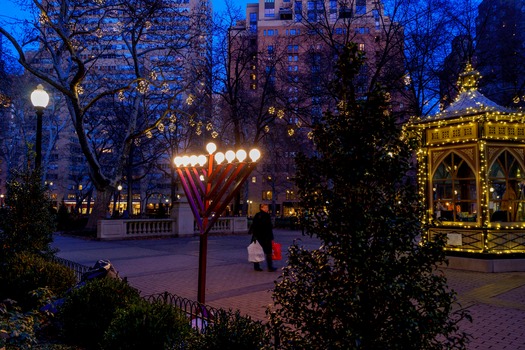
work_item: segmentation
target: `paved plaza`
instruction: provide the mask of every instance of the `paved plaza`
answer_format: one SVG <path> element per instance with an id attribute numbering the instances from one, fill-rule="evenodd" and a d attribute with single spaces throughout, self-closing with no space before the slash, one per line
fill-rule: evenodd
<path id="1" fill-rule="evenodd" d="M 144 296 L 166 291 L 193 300 L 197 299 L 199 237 L 150 239 L 114 241 L 99 241 L 59 235 L 55 235 L 53 246 L 59 249 L 58 256 L 91 267 L 98 259 L 109 259 L 123 278 L 127 277 L 130 284 L 139 289 Z M 448 269 L 444 269 L 451 288 L 458 292 L 460 304 L 469 309 L 474 319 L 472 323 L 464 322 L 462 329 L 474 337 L 467 349 L 498 349 L 525 350 L 525 272 L 483 273 Z M 206 304 L 216 307 L 237 310 L 255 319 L 264 320 L 266 307 L 272 303 L 271 290 L 279 276 L 278 272 L 257 272 L 253 270 L 253 265 L 247 262 L 247 248 L 251 236 L 245 235 L 210 236 L 208 242 L 206 292 Z M 282 230 L 274 230 L 276 241 L 283 244 L 283 260 L 275 262 L 277 267 L 282 267 L 284 263 L 286 247 L 296 240 L 307 248 L 317 248 L 319 244 L 315 239 L 302 236 L 300 231 Z"/>

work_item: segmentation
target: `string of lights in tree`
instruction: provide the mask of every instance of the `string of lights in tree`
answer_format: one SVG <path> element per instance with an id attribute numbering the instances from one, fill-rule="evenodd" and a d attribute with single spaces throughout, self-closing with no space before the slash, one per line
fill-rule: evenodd
<path id="1" fill-rule="evenodd" d="M 76 30 L 81 29 L 82 35 L 73 36 L 69 43 L 71 48 L 75 50 L 72 55 L 78 54 L 83 51 L 86 47 L 90 47 L 90 59 L 96 59 L 97 54 L 102 53 L 96 50 L 104 42 L 111 42 L 115 36 L 123 36 L 127 25 L 118 17 L 119 15 L 115 10 L 113 14 L 111 11 L 106 13 L 107 18 L 115 18 L 119 20 L 115 21 L 96 21 L 92 23 L 85 22 L 79 23 L 70 22 L 64 28 L 72 33 Z M 174 132 L 177 128 L 176 124 L 178 118 L 176 114 L 183 114 L 188 117 L 187 123 L 190 127 L 194 128 L 197 135 L 201 135 L 204 129 L 209 132 L 212 138 L 216 138 L 220 135 L 214 128 L 212 123 L 201 120 L 198 120 L 198 115 L 186 113 L 179 110 L 175 113 L 172 111 L 167 111 L 155 122 L 153 127 L 148 127 L 144 132 L 145 138 L 152 138 L 155 132 L 163 133 L 167 130 Z M 126 92 L 136 91 L 143 95 L 155 89 L 165 94 L 170 93 L 170 85 L 166 80 L 166 76 L 161 71 L 161 67 L 153 66 L 145 76 L 134 80 L 126 86 L 117 90 L 116 94 L 117 99 L 123 103 L 126 99 Z M 56 15 L 53 7 L 49 7 L 49 15 L 44 7 L 39 16 L 39 21 L 42 27 L 54 25 Z M 79 84 L 74 87 L 76 95 L 80 96 L 86 93 L 84 86 Z M 197 98 L 192 94 L 188 94 L 186 98 L 186 105 L 191 106 Z M 145 19 L 142 24 L 144 29 L 147 30 L 151 28 L 153 24 L 150 20 Z M 140 145 L 140 138 L 135 136 L 134 141 L 136 145 Z M 105 0 L 95 0 L 96 4 L 101 5 L 105 3 Z M 176 64 L 181 64 L 181 61 L 176 60 Z M 160 83 L 158 83 L 160 77 L 162 78 Z M 131 19 L 128 19 L 131 24 Z"/>
<path id="2" fill-rule="evenodd" d="M 276 116 L 279 120 L 283 120 L 285 116 L 285 111 L 282 109 L 278 109 L 274 106 L 270 106 L 268 109 L 268 114 L 272 116 Z M 302 128 L 303 124 L 301 120 L 297 120 L 294 124 L 290 125 L 289 126 L 287 130 L 288 136 L 292 137 L 296 134 L 296 130 L 295 127 L 298 130 Z M 313 138 L 313 134 L 310 130 L 307 134 L 308 139 L 312 139 Z M 264 129 L 267 134 L 270 130 L 270 128 L 267 124 L 264 128 Z"/>

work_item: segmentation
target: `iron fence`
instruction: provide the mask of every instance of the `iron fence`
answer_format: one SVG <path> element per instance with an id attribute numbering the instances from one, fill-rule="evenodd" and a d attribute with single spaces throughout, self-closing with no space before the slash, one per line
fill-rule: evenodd
<path id="1" fill-rule="evenodd" d="M 204 332 L 207 326 L 213 322 L 213 316 L 218 313 L 218 309 L 200 303 L 195 301 L 172 294 L 167 292 L 144 296 L 143 298 L 150 302 L 160 302 L 171 305 L 183 311 L 188 317 L 191 323 L 192 327 L 202 332 Z M 81 281 L 83 275 L 93 268 L 66 259 L 54 256 L 52 260 L 70 269 L 74 272 L 77 282 Z"/>
<path id="2" fill-rule="evenodd" d="M 53 260 L 58 263 L 65 266 L 73 271 L 75 275 L 77 282 L 80 282 L 82 277 L 87 271 L 91 269 L 91 267 L 86 266 L 66 259 L 54 256 Z"/>
<path id="3" fill-rule="evenodd" d="M 213 324 L 215 315 L 218 315 L 221 309 L 219 309 L 170 293 L 166 291 L 166 292 L 143 296 L 144 299 L 150 302 L 159 302 L 171 305 L 185 313 L 192 327 L 202 333 L 204 333 L 209 325 Z M 93 268 L 65 259 L 54 256 L 54 261 L 63 265 L 72 270 L 75 274 L 77 282 L 81 282 L 82 275 Z M 277 332 L 273 336 L 274 349 L 279 349 L 279 338 Z"/>
<path id="4" fill-rule="evenodd" d="M 208 325 L 212 324 L 214 321 L 214 316 L 218 314 L 219 310 L 210 306 L 167 292 L 166 292 L 144 296 L 145 299 L 151 302 L 160 302 L 172 305 L 172 306 L 181 310 L 186 314 L 193 328 L 203 333 L 204 333 Z"/>

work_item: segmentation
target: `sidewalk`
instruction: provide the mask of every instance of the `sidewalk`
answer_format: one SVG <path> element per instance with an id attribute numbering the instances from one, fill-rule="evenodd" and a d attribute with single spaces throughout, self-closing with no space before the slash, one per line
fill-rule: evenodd
<path id="1" fill-rule="evenodd" d="M 143 296 L 166 291 L 193 300 L 197 299 L 199 237 L 153 239 L 149 240 L 99 241 L 55 235 L 53 246 L 59 249 L 58 256 L 91 267 L 98 259 L 109 259 L 122 276 L 128 278 L 129 283 L 140 290 Z M 464 322 L 463 330 L 474 336 L 468 349 L 500 349 L 525 350 L 525 273 L 484 273 L 445 269 L 450 287 L 457 291 L 461 305 L 469 309 L 474 319 L 473 323 Z M 206 304 L 227 309 L 240 310 L 242 314 L 250 315 L 254 319 L 265 320 L 265 309 L 272 301 L 270 292 L 279 276 L 278 272 L 257 272 L 253 270 L 253 265 L 247 262 L 246 248 L 250 240 L 249 235 L 233 235 L 231 236 L 211 236 L 208 240 L 206 292 Z M 296 238 L 307 248 L 317 248 L 319 244 L 315 239 L 302 236 L 300 231 L 274 230 L 276 241 L 283 244 L 283 252 Z M 276 267 L 282 267 L 285 262 L 283 253 L 283 260 L 275 262 Z"/>

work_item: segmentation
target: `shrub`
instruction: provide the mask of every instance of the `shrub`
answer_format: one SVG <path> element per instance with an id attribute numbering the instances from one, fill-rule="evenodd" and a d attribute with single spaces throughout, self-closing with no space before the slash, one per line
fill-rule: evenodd
<path id="1" fill-rule="evenodd" d="M 0 266 L 0 296 L 0 300 L 8 298 L 16 300 L 24 311 L 34 308 L 37 302 L 30 292 L 41 287 L 46 287 L 55 295 L 61 295 L 75 284 L 76 280 L 73 271 L 62 265 L 51 261 L 39 255 L 25 252 L 12 255 L 3 262 Z"/>
<path id="2" fill-rule="evenodd" d="M 207 327 L 205 333 L 192 342 L 190 349 L 197 350 L 211 350 L 218 349 L 241 350 L 258 350 L 264 348 L 269 345 L 269 336 L 266 334 L 264 325 L 259 321 L 254 321 L 248 316 L 241 316 L 238 310 L 234 312 L 230 311 L 220 310 L 214 318 L 214 322 Z"/>
<path id="3" fill-rule="evenodd" d="M 0 224 L 0 258 L 7 256 L 15 252 L 52 253 L 50 244 L 52 241 L 52 235 L 55 229 L 55 215 L 52 210 L 49 194 L 44 186 L 42 185 L 40 171 L 26 170 L 15 174 L 12 180 L 6 183 L 7 194 L 5 201 L 4 215 Z"/>
<path id="4" fill-rule="evenodd" d="M 192 330 L 189 323 L 189 319 L 179 310 L 168 304 L 158 303 L 150 303 L 144 300 L 142 300 L 124 309 L 119 309 L 105 334 L 102 344 L 102 348 L 114 350 L 140 349 L 161 350 L 169 348 L 181 348 L 188 338 Z"/>
<path id="5" fill-rule="evenodd" d="M 288 263 L 273 290 L 274 307 L 269 313 L 270 323 L 280 336 L 280 349 L 466 349 L 467 335 L 459 328 L 461 320 L 470 320 L 469 312 L 457 304 L 457 298 L 438 269 L 445 259 L 445 237 L 438 237 L 436 241 L 419 240 L 425 236 L 421 221 L 421 196 L 412 178 L 414 153 L 418 141 L 401 134 L 401 128 L 389 102 L 390 96 L 377 85 L 366 94 L 357 96 L 355 82 L 365 63 L 365 57 L 354 42 L 341 47 L 334 77 L 332 95 L 337 102 L 337 111 L 326 111 L 312 132 L 316 153 L 310 156 L 301 153 L 296 159 L 297 169 L 295 179 L 302 206 L 309 214 L 304 226 L 306 234 L 319 238 L 323 244 L 317 249 L 307 249 L 295 243 L 288 248 Z"/>
<path id="6" fill-rule="evenodd" d="M 47 315 L 39 311 L 39 307 L 48 303 L 52 295 L 51 290 L 44 288 L 40 288 L 32 292 L 37 301 L 35 310 L 25 312 L 18 306 L 16 301 L 7 299 L 0 303 L 0 349 L 4 349 L 6 345 L 10 348 L 23 349 L 29 349 L 38 343 L 37 333 L 47 320 Z"/>
<path id="7" fill-rule="evenodd" d="M 63 334 L 67 340 L 89 347 L 96 347 L 102 340 L 105 332 L 111 323 L 117 310 L 121 308 L 129 307 L 132 304 L 136 303 L 141 299 L 138 291 L 130 286 L 126 282 L 113 278 L 106 277 L 104 278 L 90 281 L 68 294 L 62 306 L 59 311 L 59 318 L 62 323 Z"/>

